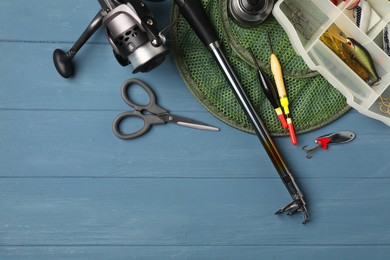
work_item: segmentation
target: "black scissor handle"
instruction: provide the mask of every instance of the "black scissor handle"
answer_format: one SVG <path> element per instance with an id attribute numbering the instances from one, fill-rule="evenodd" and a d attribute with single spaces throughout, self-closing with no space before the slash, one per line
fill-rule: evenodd
<path id="1" fill-rule="evenodd" d="M 119 115 L 114 119 L 113 124 L 113 131 L 116 136 L 122 139 L 132 139 L 141 136 L 147 132 L 153 124 L 161 124 L 166 123 L 160 117 L 153 115 L 145 115 L 138 111 L 133 111 L 129 112 L 124 112 Z M 142 128 L 134 132 L 130 133 L 123 133 L 120 127 L 122 121 L 126 119 L 133 118 L 131 117 L 136 117 L 142 119 L 144 124 Z"/>
<path id="2" fill-rule="evenodd" d="M 115 118 L 113 122 L 113 131 L 116 136 L 122 139 L 132 139 L 140 136 L 146 133 L 150 129 L 151 125 L 156 124 L 163 124 L 166 122 L 162 116 L 168 114 L 167 110 L 161 107 L 156 104 L 157 100 L 155 95 L 152 89 L 144 82 L 138 79 L 132 78 L 125 81 L 122 85 L 121 90 L 121 94 L 123 99 L 127 104 L 136 110 L 122 113 Z M 131 99 L 128 89 L 132 86 L 134 86 L 137 85 L 143 89 L 147 93 L 149 97 L 149 102 L 146 104 L 139 104 Z M 121 129 L 121 124 L 123 120 L 128 119 L 134 118 L 134 117 L 142 119 L 144 124 L 142 128 L 134 132 L 128 133 L 124 133 Z M 150 113 L 143 114 L 143 111 L 146 111 Z"/>
<path id="3" fill-rule="evenodd" d="M 134 107 L 135 110 L 140 111 L 145 110 L 151 113 L 156 114 L 166 113 L 167 111 L 161 107 L 157 105 L 157 100 L 155 95 L 152 89 L 144 82 L 138 79 L 132 78 L 127 80 L 123 83 L 123 84 L 121 88 L 121 94 L 123 99 L 129 106 Z M 129 95 L 128 89 L 133 86 L 134 86 L 137 85 L 143 89 L 148 94 L 149 98 L 149 102 L 145 105 L 134 102 Z"/>

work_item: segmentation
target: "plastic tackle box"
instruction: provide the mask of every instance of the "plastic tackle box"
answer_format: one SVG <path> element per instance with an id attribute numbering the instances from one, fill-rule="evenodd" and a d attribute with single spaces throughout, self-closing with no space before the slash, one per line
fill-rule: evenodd
<path id="1" fill-rule="evenodd" d="M 390 58 L 384 50 L 383 35 L 385 28 L 388 28 L 390 20 L 390 2 L 386 0 L 367 0 L 371 8 L 370 20 L 367 28 L 359 28 L 355 23 L 356 12 L 352 6 L 359 1 L 353 0 L 341 1 L 319 0 L 278 0 L 275 5 L 273 11 L 274 16 L 285 30 L 289 37 L 296 51 L 305 61 L 310 68 L 319 72 L 339 91 L 345 96 L 349 105 L 365 115 L 381 121 L 390 126 Z M 368 52 L 372 58 L 376 71 L 381 79 L 377 84 L 371 85 L 364 80 L 356 73 L 326 45 L 320 39 L 321 35 L 334 24 L 344 33 L 361 44 Z"/>

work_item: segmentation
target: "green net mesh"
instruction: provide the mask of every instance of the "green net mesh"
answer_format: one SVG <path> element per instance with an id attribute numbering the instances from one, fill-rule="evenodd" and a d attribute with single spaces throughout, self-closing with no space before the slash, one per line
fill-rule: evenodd
<path id="1" fill-rule="evenodd" d="M 202 0 L 203 5 L 219 37 L 224 52 L 257 112 L 267 126 L 272 135 L 277 136 L 288 135 L 288 131 L 281 126 L 273 108 L 266 98 L 259 84 L 255 66 L 249 53 L 248 48 L 252 49 L 260 66 L 269 77 L 273 79 L 269 64 L 270 50 L 267 35 L 267 30 L 270 34 L 274 53 L 278 56 L 283 69 L 285 84 L 289 99 L 291 116 L 297 133 L 303 133 L 318 128 L 331 122 L 346 112 L 349 108 L 344 97 L 321 76 L 316 72 L 310 71 L 301 57 L 296 54 L 284 30 L 271 15 L 259 26 L 251 28 L 243 28 L 233 22 L 228 15 L 227 0 Z M 172 26 L 171 30 L 172 50 L 178 69 L 187 85 L 195 97 L 215 116 L 224 122 L 234 127 L 247 132 L 254 133 L 250 123 L 219 68 L 211 53 L 204 46 L 179 12 L 177 5 L 172 6 Z"/>

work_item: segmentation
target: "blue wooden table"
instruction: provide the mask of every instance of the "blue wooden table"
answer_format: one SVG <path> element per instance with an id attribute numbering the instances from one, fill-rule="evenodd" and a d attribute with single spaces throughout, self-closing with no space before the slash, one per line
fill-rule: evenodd
<path id="1" fill-rule="evenodd" d="M 69 49 L 99 9 L 97 1 L 58 0 L 33 2 L 22 0 L 0 1 L 0 80 L 0 259 L 303 259 L 387 259 L 390 252 L 390 162 L 389 158 L 390 128 L 382 123 L 366 117 L 352 109 L 338 120 L 315 131 L 298 136 L 299 145 L 293 148 L 288 137 L 277 137 L 275 141 L 306 197 L 312 220 L 306 225 L 301 224 L 302 216 L 274 216 L 274 212 L 291 199 L 256 136 L 234 129 L 214 117 L 192 96 L 180 76 L 171 55 L 161 66 L 149 73 L 132 75 L 129 67 L 121 67 L 115 59 L 102 31 L 98 31 L 76 57 L 77 73 L 73 79 L 63 79 L 56 72 L 52 62 L 52 53 L 55 48 Z M 129 141 L 120 140 L 111 131 L 112 120 L 120 113 L 129 109 L 120 96 L 120 85 L 131 76 L 142 79 L 153 87 L 161 105 L 176 114 L 200 120 L 219 127 L 221 132 L 201 131 L 169 124 L 154 127 L 146 136 Z M 315 137 L 339 130 L 353 130 L 358 137 L 351 143 L 333 146 L 327 151 L 317 151 L 312 160 L 307 160 L 301 146 L 305 144 L 313 145 Z M 168 25 L 171 2 L 149 4 L 161 26 Z"/>

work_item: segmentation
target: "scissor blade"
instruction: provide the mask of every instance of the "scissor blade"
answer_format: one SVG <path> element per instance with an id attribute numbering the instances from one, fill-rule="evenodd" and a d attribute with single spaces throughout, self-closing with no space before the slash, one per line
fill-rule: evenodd
<path id="1" fill-rule="evenodd" d="M 197 129 L 201 130 L 214 131 L 219 131 L 220 129 L 216 127 L 204 124 L 197 124 L 185 122 L 179 122 L 175 122 L 179 125 L 180 125 Z"/>
<path id="2" fill-rule="evenodd" d="M 203 122 L 191 119 L 185 117 L 177 116 L 171 114 L 166 116 L 166 122 L 168 122 L 175 123 L 179 125 L 193 128 L 201 130 L 214 131 L 219 131 L 219 128 L 203 123 Z"/>

